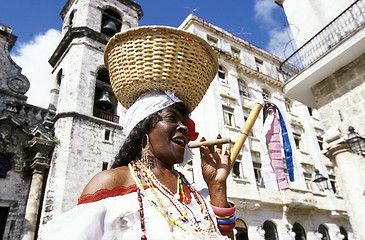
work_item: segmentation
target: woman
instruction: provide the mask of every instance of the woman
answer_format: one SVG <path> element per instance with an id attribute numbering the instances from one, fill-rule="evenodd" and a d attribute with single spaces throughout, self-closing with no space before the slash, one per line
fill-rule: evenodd
<path id="1" fill-rule="evenodd" d="M 229 145 L 223 153 L 222 145 L 200 148 L 202 173 L 209 191 L 210 202 L 203 197 L 185 178 L 182 173 L 175 170 L 174 165 L 183 163 L 186 156 L 188 142 L 197 138 L 194 123 L 189 117 L 190 112 L 195 108 L 205 93 L 217 71 L 217 59 L 208 44 L 199 38 L 179 30 L 164 27 L 154 28 L 143 27 L 114 36 L 106 47 L 106 64 L 109 68 L 113 89 L 122 105 L 128 109 L 125 118 L 125 131 L 127 137 L 111 169 L 101 172 L 92 178 L 83 191 L 78 206 L 45 227 L 43 239 L 155 239 L 227 239 L 220 234 L 230 235 L 235 225 L 235 207 L 227 201 L 226 180 L 231 168 L 228 161 L 230 150 Z M 198 61 L 195 65 L 200 65 L 195 69 L 180 70 L 179 64 L 174 64 L 174 71 L 170 81 L 163 80 L 161 85 L 156 80 L 141 84 L 144 89 L 138 84 L 124 88 L 123 84 L 127 81 L 126 70 L 121 69 L 119 61 L 128 66 L 128 59 L 136 59 L 130 56 L 121 61 L 130 51 L 131 47 L 125 47 L 125 44 L 136 41 L 139 45 L 147 46 L 139 43 L 145 40 L 150 44 L 156 36 L 158 40 L 177 38 L 179 43 L 174 42 L 174 48 L 179 45 L 185 49 L 192 47 L 188 54 L 174 59 L 188 59 L 189 64 Z M 198 85 L 195 79 L 184 80 L 181 86 L 175 87 L 179 82 L 178 75 L 185 71 L 193 72 L 200 80 Z M 153 72 L 158 76 L 166 76 L 166 62 L 163 69 Z M 166 48 L 169 54 L 181 54 L 181 50 L 171 50 L 169 42 Z M 158 43 L 158 56 L 167 56 L 161 53 L 161 43 Z M 117 48 L 118 56 L 109 53 Z M 149 55 L 140 59 L 151 59 Z M 138 96 L 136 100 L 132 99 L 134 95 Z M 160 69 L 156 64 L 154 69 Z M 132 72 L 131 76 L 138 75 Z M 115 59 L 119 62 L 114 64 Z M 190 88 L 185 87 L 188 83 Z M 210 67 L 211 62 L 214 66 Z"/>

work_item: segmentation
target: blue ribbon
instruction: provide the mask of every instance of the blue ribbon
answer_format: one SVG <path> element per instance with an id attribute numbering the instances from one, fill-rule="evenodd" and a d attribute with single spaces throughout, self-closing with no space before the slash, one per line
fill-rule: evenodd
<path id="1" fill-rule="evenodd" d="M 273 103 L 268 103 L 273 106 L 274 106 L 277 111 L 278 111 L 280 122 L 282 137 L 284 150 L 286 162 L 289 178 L 291 182 L 294 182 L 294 168 L 293 163 L 292 150 L 289 138 L 288 133 L 284 119 L 278 107 Z"/>

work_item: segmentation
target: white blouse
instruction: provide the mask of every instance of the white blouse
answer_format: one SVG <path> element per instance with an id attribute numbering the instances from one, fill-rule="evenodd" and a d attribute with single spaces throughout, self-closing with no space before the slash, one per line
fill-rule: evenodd
<path id="1" fill-rule="evenodd" d="M 181 216 L 181 208 L 179 213 L 179 211 L 168 198 L 161 194 L 160 199 L 168 210 L 171 215 L 171 219 L 177 220 L 175 225 L 169 226 L 168 221 L 163 215 L 157 199 L 153 199 L 153 189 L 147 188 L 143 193 L 149 196 L 149 198 L 143 197 L 143 210 L 145 218 L 145 233 L 142 232 L 141 227 L 140 207 L 137 198 L 137 193 L 133 191 L 123 195 L 117 195 L 103 196 L 102 199 L 91 202 L 78 205 L 74 208 L 47 223 L 43 229 L 41 236 L 41 240 L 84 240 L 110 240 L 115 239 L 140 240 L 142 235 L 145 234 L 148 240 L 170 240 L 177 239 L 181 240 L 200 239 L 230 239 L 222 236 L 217 227 L 215 216 L 209 204 L 205 200 L 205 204 L 209 210 L 210 216 L 213 221 L 207 221 L 205 214 L 201 212 L 201 206 L 196 201 L 194 197 L 191 198 L 191 203 L 184 203 L 186 216 L 185 221 L 178 220 Z M 209 229 L 210 225 L 215 231 L 209 233 L 204 229 Z M 197 223 L 201 230 L 196 230 Z M 104 190 L 112 192 L 114 190 Z"/>

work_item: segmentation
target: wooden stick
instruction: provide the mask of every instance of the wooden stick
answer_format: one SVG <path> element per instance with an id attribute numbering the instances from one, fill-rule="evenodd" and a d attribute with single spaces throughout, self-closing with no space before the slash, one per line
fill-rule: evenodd
<path id="1" fill-rule="evenodd" d="M 210 146 L 214 145 L 230 143 L 231 141 L 231 139 L 227 138 L 221 138 L 223 139 L 218 139 L 210 140 L 199 142 L 190 142 L 188 145 L 189 148 L 197 148 L 201 146 Z"/>
<path id="2" fill-rule="evenodd" d="M 242 129 L 241 128 L 240 134 L 231 151 L 230 158 L 230 166 L 233 167 L 235 161 L 238 155 L 254 124 L 263 106 L 261 103 L 256 103 L 253 107 Z"/>

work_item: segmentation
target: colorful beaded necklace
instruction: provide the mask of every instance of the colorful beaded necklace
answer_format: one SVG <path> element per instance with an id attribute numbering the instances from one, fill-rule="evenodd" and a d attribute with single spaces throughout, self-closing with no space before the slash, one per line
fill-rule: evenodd
<path id="1" fill-rule="evenodd" d="M 173 226 L 177 226 L 182 230 L 186 232 L 188 231 L 186 227 L 190 228 L 190 230 L 197 232 L 215 232 L 217 230 L 204 199 L 199 192 L 197 192 L 180 172 L 176 171 L 178 175 L 177 186 L 177 193 L 174 193 L 160 182 L 156 177 L 152 171 L 145 166 L 139 161 L 132 161 L 129 166 L 132 175 L 137 186 L 137 196 L 139 203 L 139 210 L 141 221 L 141 229 L 143 233 L 141 240 L 146 240 L 144 216 L 142 199 L 144 198 L 167 220 L 171 233 L 173 230 Z M 184 201 L 188 198 L 185 194 L 183 183 L 187 186 L 188 190 L 193 196 L 196 202 L 199 206 L 201 212 L 204 216 L 202 221 L 197 219 L 195 213 L 184 203 L 189 201 Z M 166 206 L 161 195 L 165 196 L 175 208 L 180 216 L 174 220 L 172 214 Z M 153 196 L 158 200 L 154 201 L 150 193 L 147 192 L 143 186 L 142 179 L 152 191 Z M 181 191 L 182 196 L 179 195 Z M 204 229 L 201 227 L 205 225 Z"/>

